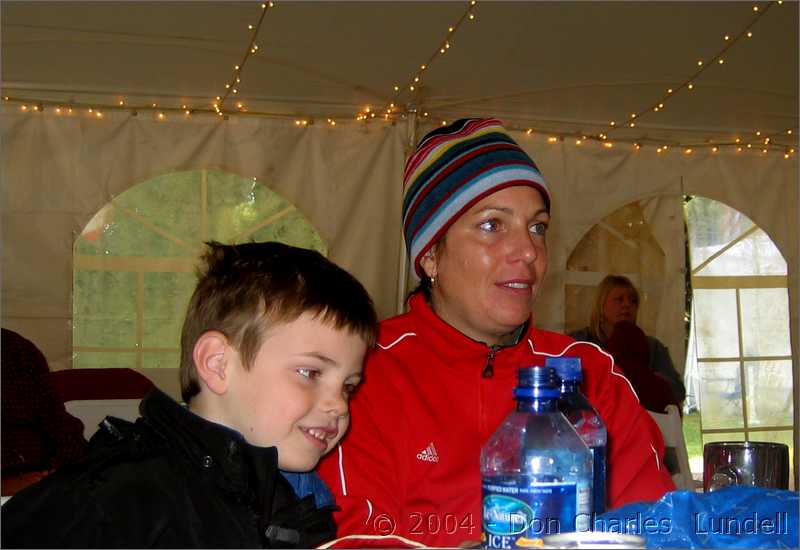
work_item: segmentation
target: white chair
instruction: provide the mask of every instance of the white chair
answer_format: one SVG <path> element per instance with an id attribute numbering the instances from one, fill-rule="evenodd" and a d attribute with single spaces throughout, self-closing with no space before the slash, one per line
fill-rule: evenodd
<path id="1" fill-rule="evenodd" d="M 95 400 L 77 400 L 65 402 L 64 406 L 68 413 L 81 420 L 84 426 L 84 436 L 88 441 L 97 430 L 100 424 L 106 416 L 111 416 L 134 422 L 139 416 L 139 405 L 142 399 L 97 399 Z"/>
<path id="2" fill-rule="evenodd" d="M 84 426 L 84 436 L 87 440 L 97 431 L 100 423 L 108 415 L 132 421 L 139 416 L 138 406 L 141 400 L 153 387 L 153 383 L 145 376 L 134 370 L 126 368 L 99 368 L 97 369 L 68 369 L 51 372 L 50 379 L 55 393 L 61 398 L 67 412 L 81 420 Z"/>
<path id="3" fill-rule="evenodd" d="M 695 491 L 695 483 L 691 473 L 687 450 L 682 428 L 682 419 L 676 405 L 667 405 L 666 409 L 666 415 L 648 411 L 661 430 L 665 445 L 665 455 L 668 456 L 673 453 L 675 460 L 664 460 L 671 467 L 670 472 L 677 489 Z"/>

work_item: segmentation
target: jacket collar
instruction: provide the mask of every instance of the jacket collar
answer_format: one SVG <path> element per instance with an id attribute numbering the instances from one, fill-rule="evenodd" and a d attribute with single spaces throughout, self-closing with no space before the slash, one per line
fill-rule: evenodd
<path id="1" fill-rule="evenodd" d="M 266 547 L 298 548 L 310 548 L 334 537 L 336 530 L 332 517 L 332 504 L 317 508 L 313 494 L 298 499 L 289 482 L 279 473 L 276 447 L 259 447 L 249 444 L 239 432 L 200 417 L 155 388 L 140 404 L 142 419 L 138 420 L 148 426 L 173 446 L 184 452 L 190 461 L 209 473 L 209 477 L 224 491 L 235 495 L 243 502 L 251 503 L 258 516 L 258 530 Z"/>
<path id="2" fill-rule="evenodd" d="M 417 335 L 425 340 L 435 353 L 447 360 L 475 360 L 479 358 L 486 359 L 490 352 L 498 353 L 508 349 L 517 349 L 523 344 L 527 346 L 526 341 L 532 329 L 530 319 L 523 325 L 518 328 L 516 341 L 512 344 L 503 346 L 490 346 L 483 342 L 477 341 L 467 336 L 443 320 L 431 307 L 422 293 L 416 293 L 409 298 L 410 311 L 415 321 Z"/>
<path id="3" fill-rule="evenodd" d="M 266 448 L 253 446 L 246 442 L 240 433 L 224 426 L 204 419 L 177 403 L 158 389 L 153 389 L 141 403 L 140 409 L 144 422 L 150 425 L 160 434 L 183 451 L 191 462 L 219 478 L 227 490 L 242 494 L 252 490 L 260 508 L 272 502 L 278 473 L 277 458 L 277 449 L 273 447 Z"/>

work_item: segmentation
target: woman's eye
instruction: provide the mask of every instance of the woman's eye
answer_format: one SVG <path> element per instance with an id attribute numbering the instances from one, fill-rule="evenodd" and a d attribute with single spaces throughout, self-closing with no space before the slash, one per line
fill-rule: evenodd
<path id="1" fill-rule="evenodd" d="M 353 383 L 348 383 L 350 384 L 345 384 L 343 388 L 343 393 L 348 397 L 352 396 L 352 395 L 356 390 L 358 387 L 358 385 Z"/>
<path id="2" fill-rule="evenodd" d="M 319 370 L 307 368 L 298 368 L 296 371 L 298 374 L 309 379 L 313 380 L 318 378 L 321 374 Z"/>
<path id="3" fill-rule="evenodd" d="M 541 222 L 533 225 L 529 228 L 532 234 L 543 236 L 547 233 L 548 226 L 546 223 Z"/>
<path id="4" fill-rule="evenodd" d="M 479 228 L 483 231 L 488 232 L 493 232 L 498 230 L 500 225 L 498 221 L 494 219 L 486 220 L 479 224 Z"/>

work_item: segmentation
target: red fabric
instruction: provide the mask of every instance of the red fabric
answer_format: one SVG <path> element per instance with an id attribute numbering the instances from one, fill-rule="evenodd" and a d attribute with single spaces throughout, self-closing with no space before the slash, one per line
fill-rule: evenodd
<path id="1" fill-rule="evenodd" d="M 51 380 L 56 392 L 64 402 L 79 400 L 118 399 L 141 399 L 155 386 L 145 375 L 128 368 L 118 368 L 96 369 L 90 368 L 88 369 L 67 369 L 51 373 Z"/>
<path id="2" fill-rule="evenodd" d="M 606 346 L 625 375 L 632 383 L 643 407 L 654 412 L 663 413 L 667 404 L 674 404 L 680 408 L 680 404 L 666 378 L 651 370 L 649 366 L 649 346 L 646 335 L 634 322 L 623 321 L 616 324 Z"/>
<path id="3" fill-rule="evenodd" d="M 469 339 L 442 321 L 427 305 L 422 295 L 411 297 L 411 312 L 382 322 L 378 348 L 368 356 L 364 383 L 351 401 L 352 427 L 339 446 L 323 459 L 318 472 L 330 486 L 342 511 L 336 516 L 340 537 L 352 533 L 395 534 L 433 546 L 455 546 L 465 541 L 481 539 L 481 494 L 479 457 L 481 447 L 514 406 L 512 394 L 518 367 L 544 364 L 546 356 L 565 354 L 582 358 L 585 393 L 605 422 L 609 432 L 608 497 L 611 508 L 633 502 L 656 500 L 675 486 L 662 463 L 663 441 L 657 425 L 638 403 L 634 392 L 609 355 L 593 344 L 577 342 L 566 336 L 530 328 L 518 345 L 498 351 L 494 360 L 494 377 L 486 379 L 480 375 L 487 361 L 488 346 Z"/>
<path id="4" fill-rule="evenodd" d="M 377 538 L 354 535 L 351 535 L 344 538 L 340 538 L 322 545 L 321 548 L 417 548 L 423 546 L 413 541 L 396 536 L 381 536 Z"/>
<path id="5" fill-rule="evenodd" d="M 30 341 L 13 331 L 2 329 L 2 339 L 0 343 L 2 358 L 1 374 L 2 380 L 2 472 L 3 478 L 25 472 L 51 470 L 65 464 L 77 461 L 86 454 L 86 444 L 81 421 L 67 413 L 62 402 L 54 392 L 49 377 L 50 373 L 46 359 L 39 349 Z"/>

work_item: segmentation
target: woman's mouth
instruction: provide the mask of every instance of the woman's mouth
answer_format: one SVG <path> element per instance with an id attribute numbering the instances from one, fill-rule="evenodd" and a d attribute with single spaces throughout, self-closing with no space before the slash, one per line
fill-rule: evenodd
<path id="1" fill-rule="evenodd" d="M 505 281 L 495 284 L 503 290 L 511 292 L 515 294 L 524 295 L 529 295 L 532 291 L 532 285 L 530 280 L 510 280 L 509 281 Z"/>

